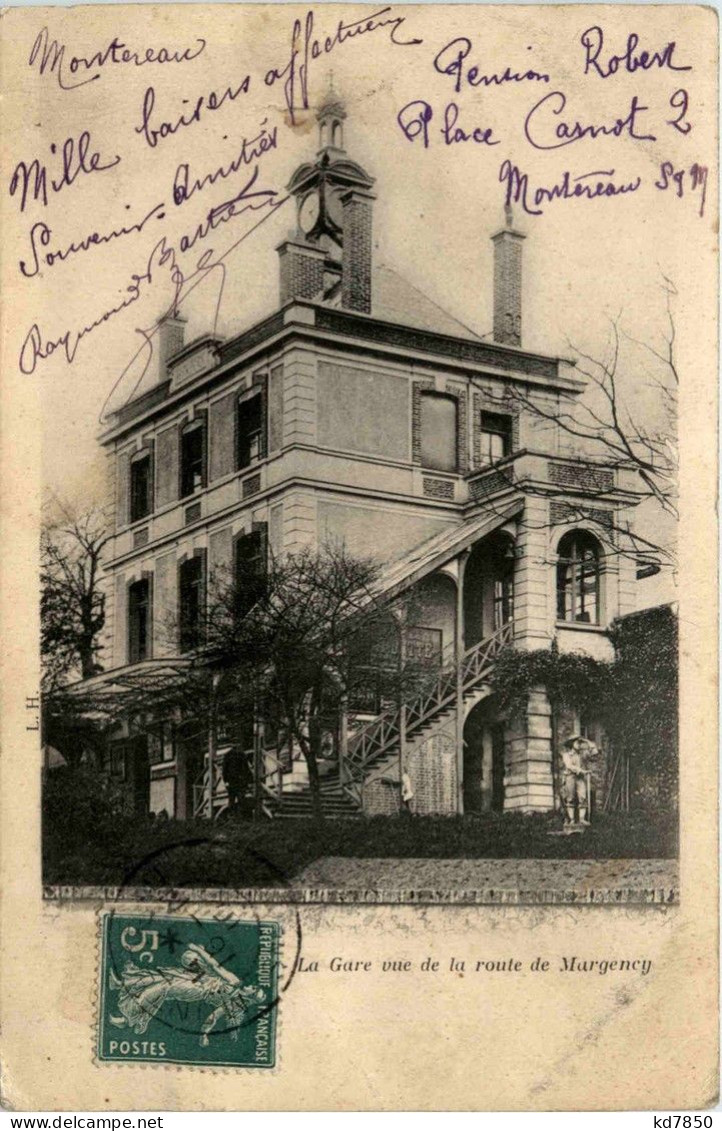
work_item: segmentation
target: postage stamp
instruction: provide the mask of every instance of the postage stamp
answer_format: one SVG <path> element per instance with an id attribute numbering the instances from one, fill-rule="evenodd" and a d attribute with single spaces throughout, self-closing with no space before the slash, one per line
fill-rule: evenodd
<path id="1" fill-rule="evenodd" d="M 275 1067 L 281 929 L 279 923 L 236 919 L 222 924 L 213 918 L 159 916 L 153 913 L 120 915 L 112 911 L 102 916 L 98 1039 L 97 1056 L 103 1062 L 147 1062 L 269 1069 Z"/>

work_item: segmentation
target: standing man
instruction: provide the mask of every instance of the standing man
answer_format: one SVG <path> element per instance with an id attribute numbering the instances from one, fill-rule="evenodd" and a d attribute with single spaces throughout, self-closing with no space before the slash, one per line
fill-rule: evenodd
<path id="1" fill-rule="evenodd" d="M 249 814 L 247 791 L 253 777 L 248 759 L 239 746 L 235 745 L 229 748 L 224 757 L 222 767 L 222 772 L 228 795 L 228 809 L 231 816 L 239 816 L 245 819 Z"/>
<path id="2" fill-rule="evenodd" d="M 580 735 L 574 735 L 565 741 L 561 754 L 560 791 L 564 814 L 564 832 L 580 832 L 590 824 L 588 817 L 589 808 L 590 762 L 596 755 L 597 751 L 593 743 Z"/>

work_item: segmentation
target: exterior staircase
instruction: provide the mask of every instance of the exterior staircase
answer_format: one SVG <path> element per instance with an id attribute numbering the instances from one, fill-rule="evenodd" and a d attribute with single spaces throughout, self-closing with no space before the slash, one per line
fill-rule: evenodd
<path id="1" fill-rule="evenodd" d="M 467 651 L 462 658 L 460 673 L 455 663 L 438 671 L 425 687 L 405 704 L 405 736 L 409 744 L 425 739 L 442 724 L 447 722 L 456 704 L 458 674 L 461 678 L 461 690 L 465 702 L 478 698 L 491 673 L 497 653 L 513 640 L 513 624 L 509 622 Z M 391 770 L 398 758 L 401 721 L 400 710 L 396 707 L 383 712 L 350 735 L 345 758 L 340 766 L 321 779 L 321 792 L 324 814 L 329 817 L 351 817 L 361 815 L 363 783 L 371 773 Z M 312 812 L 310 787 L 267 801 L 268 816 L 310 816 Z"/>
<path id="2" fill-rule="evenodd" d="M 498 652 L 513 640 L 513 624 L 509 622 L 465 652 L 459 665 L 455 662 L 437 671 L 425 686 L 404 704 L 404 727 L 406 740 L 409 744 L 424 740 L 443 723 L 447 723 L 456 706 L 459 682 L 464 702 L 479 698 L 490 675 Z M 394 707 L 383 712 L 349 735 L 346 752 L 339 765 L 321 778 L 320 790 L 324 815 L 330 818 L 353 818 L 362 814 L 364 781 L 375 771 L 391 770 L 398 759 L 402 721 L 400 707 Z M 278 773 L 274 770 L 262 784 L 262 810 L 268 818 L 307 818 L 313 815 L 312 798 L 309 785 L 285 792 L 277 786 Z M 226 809 L 225 789 L 218 769 L 214 791 L 214 818 Z M 207 786 L 207 768 L 203 786 L 197 786 L 200 803 L 196 815 L 207 815 L 208 802 L 203 800 Z"/>

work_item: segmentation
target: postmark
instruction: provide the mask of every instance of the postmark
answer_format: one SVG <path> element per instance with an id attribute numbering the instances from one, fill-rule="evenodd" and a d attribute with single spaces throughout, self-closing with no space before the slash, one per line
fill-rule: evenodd
<path id="1" fill-rule="evenodd" d="M 100 1062 L 151 1063 L 267 1069 L 275 1067 L 278 1018 L 281 925 L 277 922 L 233 917 L 220 924 L 216 917 L 161 915 L 151 912 L 120 913 L 113 911 L 101 915 L 101 948 L 97 1055 Z"/>

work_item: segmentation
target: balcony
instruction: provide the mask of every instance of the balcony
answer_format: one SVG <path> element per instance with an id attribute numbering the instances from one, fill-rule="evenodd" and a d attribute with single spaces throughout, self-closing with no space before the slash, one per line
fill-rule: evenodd
<path id="1" fill-rule="evenodd" d="M 638 500 L 634 492 L 634 473 L 632 468 L 598 460 L 567 456 L 559 456 L 522 449 L 484 469 L 476 471 L 467 476 L 468 494 L 467 507 L 471 509 L 489 500 L 504 497 L 510 493 L 529 493 L 572 500 L 576 497 L 621 506 L 635 505 Z"/>

